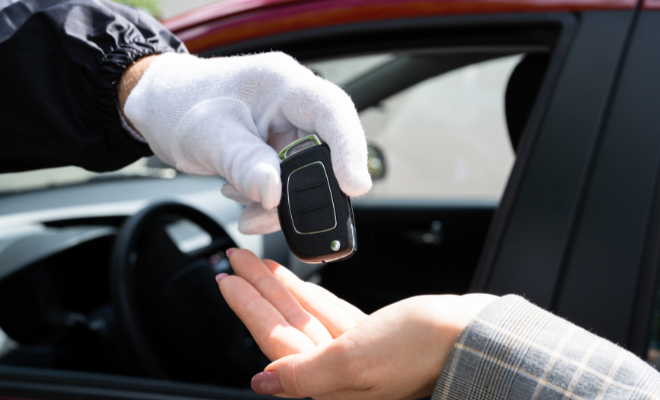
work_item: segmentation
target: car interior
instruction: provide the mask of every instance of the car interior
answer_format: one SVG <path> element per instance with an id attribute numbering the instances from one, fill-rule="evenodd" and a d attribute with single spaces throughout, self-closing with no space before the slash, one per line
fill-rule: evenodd
<path id="1" fill-rule="evenodd" d="M 9 338 L 0 348 L 0 365 L 6 365 L 164 379 L 248 389 L 251 377 L 269 363 L 248 332 L 221 297 L 213 276 L 231 269 L 223 251 L 236 245 L 227 228 L 195 208 L 172 202 L 152 204 L 133 216 L 58 220 L 44 223 L 43 230 L 0 245 L 0 278 L 0 327 Z M 395 31 L 364 30 L 356 41 L 354 31 L 327 30 L 315 35 L 291 35 L 272 41 L 256 41 L 222 48 L 205 55 L 242 54 L 273 49 L 289 53 L 324 78 L 323 62 L 387 55 L 366 69 L 352 71 L 340 85 L 352 98 L 360 115 L 382 108 L 389 98 L 416 89 L 429 80 L 442 78 L 474 66 L 505 59 L 514 67 L 507 71 L 498 103 L 508 136 L 508 143 L 513 160 L 553 55 L 553 49 L 561 31 L 560 24 L 471 20 L 471 26 L 456 18 L 439 28 L 431 24 Z M 353 202 L 357 231 L 358 251 L 351 259 L 337 263 L 308 266 L 293 260 L 280 233 L 265 236 L 266 255 L 287 266 L 302 277 L 320 285 L 368 313 L 405 298 L 425 294 L 463 294 L 469 291 L 504 186 L 490 190 L 494 195 L 418 195 L 412 188 L 409 195 L 366 196 Z M 373 186 L 385 182 L 396 167 L 395 151 L 370 139 L 385 174 Z M 423 151 L 428 163 L 440 162 L 443 157 L 432 148 Z M 437 181 L 420 182 L 420 192 Z M 424 147 L 424 143 L 410 143 L 411 149 Z M 48 197 L 48 188 L 33 193 Z"/>

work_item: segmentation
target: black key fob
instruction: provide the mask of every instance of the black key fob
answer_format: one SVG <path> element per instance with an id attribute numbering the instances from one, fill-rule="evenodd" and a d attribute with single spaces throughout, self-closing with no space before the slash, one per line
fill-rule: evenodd
<path id="1" fill-rule="evenodd" d="M 316 135 L 311 135 L 298 140 L 284 148 L 279 155 L 281 163 L 282 196 L 278 209 L 279 222 L 290 249 L 297 258 L 306 263 L 324 263 L 342 260 L 351 257 L 357 249 L 355 225 L 353 211 L 349 197 L 342 192 L 335 177 L 331 162 L 330 149 L 326 144 L 322 144 Z"/>

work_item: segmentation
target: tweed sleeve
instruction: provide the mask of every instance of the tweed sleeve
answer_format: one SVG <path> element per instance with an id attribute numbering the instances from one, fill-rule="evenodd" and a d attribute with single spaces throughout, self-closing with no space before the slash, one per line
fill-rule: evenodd
<path id="1" fill-rule="evenodd" d="M 462 332 L 453 349 L 435 388 L 432 400 L 451 399 L 597 399 L 660 399 L 660 374 L 652 367 L 631 353 L 603 339 L 516 296 L 510 295 L 497 300 L 485 308 Z"/>

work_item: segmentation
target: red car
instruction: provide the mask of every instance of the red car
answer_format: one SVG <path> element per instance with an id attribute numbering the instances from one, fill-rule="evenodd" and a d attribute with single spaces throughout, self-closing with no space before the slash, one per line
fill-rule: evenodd
<path id="1" fill-rule="evenodd" d="M 521 294 L 539 305 L 622 346 L 655 364 L 660 357 L 660 306 L 658 302 L 658 271 L 660 260 L 660 0 L 227 0 L 163 22 L 184 41 L 190 52 L 207 58 L 276 50 L 285 52 L 351 94 L 369 139 L 374 188 L 365 198 L 354 201 L 359 250 L 351 260 L 319 267 L 296 262 L 287 251 L 280 234 L 263 236 L 263 246 L 279 249 L 271 254 L 300 276 L 318 283 L 368 313 L 412 295 L 478 292 Z M 213 289 L 212 272 L 223 260 L 206 261 L 213 252 L 235 243 L 229 228 L 211 220 L 202 212 L 168 203 L 104 220 L 123 231 L 112 231 L 97 251 L 115 252 L 112 266 L 103 264 L 97 283 L 113 286 L 114 294 L 82 293 L 105 307 L 81 317 L 98 323 L 74 332 L 57 331 L 58 348 L 22 345 L 0 351 L 0 398 L 61 399 L 243 399 L 259 397 L 249 389 L 250 377 L 268 364 L 246 330 L 227 308 L 219 293 L 206 296 Z M 145 229 L 161 221 L 153 216 L 177 214 L 209 232 L 212 244 L 189 257 L 187 278 L 172 292 L 162 289 L 157 306 L 141 296 L 149 287 L 134 288 L 122 273 L 136 258 L 145 265 L 143 274 L 158 274 L 174 255 L 154 237 L 143 238 Z M 47 357 L 60 357 L 69 363 L 38 364 Z"/>

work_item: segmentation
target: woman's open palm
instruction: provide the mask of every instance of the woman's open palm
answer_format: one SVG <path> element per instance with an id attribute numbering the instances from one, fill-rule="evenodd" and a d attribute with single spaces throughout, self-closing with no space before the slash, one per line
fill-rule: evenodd
<path id="1" fill-rule="evenodd" d="M 291 272 L 274 261 L 260 259 L 250 251 L 230 249 L 228 255 L 236 276 L 218 275 L 219 288 L 229 305 L 244 323 L 263 352 L 273 362 L 253 379 L 253 388 L 260 394 L 273 394 L 284 397 L 313 397 L 319 399 L 384 399 L 417 398 L 430 395 L 454 343 L 462 330 L 476 313 L 496 297 L 488 295 L 447 296 L 420 296 L 401 301 L 368 315 L 319 286 L 301 280 Z"/>

